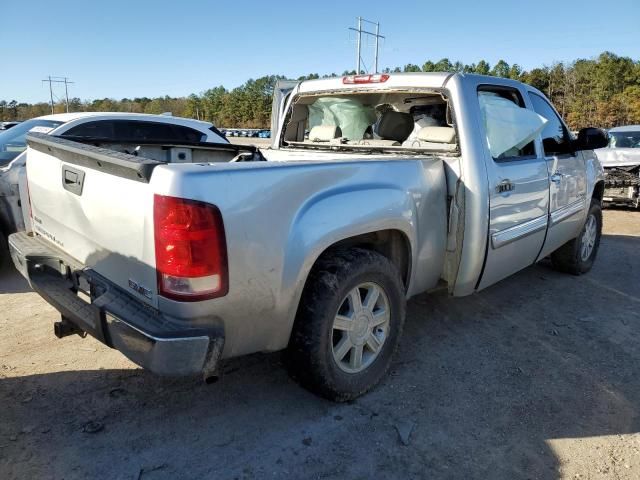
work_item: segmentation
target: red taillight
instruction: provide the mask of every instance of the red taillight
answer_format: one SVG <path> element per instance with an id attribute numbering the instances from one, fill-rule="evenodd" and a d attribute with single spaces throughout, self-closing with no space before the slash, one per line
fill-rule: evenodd
<path id="1" fill-rule="evenodd" d="M 368 75 L 351 75 L 343 77 L 343 84 L 358 84 L 377 83 L 381 83 L 385 82 L 389 79 L 390 75 L 386 74 L 370 74 Z"/>
<path id="2" fill-rule="evenodd" d="M 218 207 L 203 202 L 159 195 L 154 196 L 154 224 L 156 267 L 158 278 L 159 295 L 181 301 L 195 301 L 224 296 L 228 291 L 228 273 L 226 244 L 223 221 Z"/>

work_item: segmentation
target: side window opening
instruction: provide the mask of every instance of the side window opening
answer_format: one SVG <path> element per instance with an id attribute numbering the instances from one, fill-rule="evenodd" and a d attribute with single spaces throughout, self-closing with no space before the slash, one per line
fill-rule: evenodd
<path id="1" fill-rule="evenodd" d="M 548 121 L 541 133 L 544 152 L 546 156 L 571 153 L 572 149 L 571 144 L 571 136 L 561 120 L 549 103 L 539 95 L 530 91 L 529 95 L 535 111 L 540 115 L 546 118 Z"/>
<path id="2" fill-rule="evenodd" d="M 489 148 L 492 156 L 495 160 L 516 160 L 535 156 L 534 140 L 545 126 L 546 119 L 527 108 L 519 91 L 513 88 L 492 86 L 481 86 L 478 90 L 478 96 L 482 118 Z"/>

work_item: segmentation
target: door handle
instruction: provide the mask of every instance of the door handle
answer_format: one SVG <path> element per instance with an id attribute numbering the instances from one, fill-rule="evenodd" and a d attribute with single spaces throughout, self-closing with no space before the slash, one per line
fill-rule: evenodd
<path id="1" fill-rule="evenodd" d="M 560 183 L 562 179 L 565 175 L 562 173 L 558 171 L 551 175 L 550 180 L 552 182 L 558 184 Z"/>
<path id="2" fill-rule="evenodd" d="M 508 179 L 505 179 L 496 185 L 496 192 L 499 194 L 511 192 L 515 190 L 515 184 Z"/>
<path id="3" fill-rule="evenodd" d="M 77 195 L 81 195 L 83 188 L 85 172 L 83 171 L 74 169 L 63 164 L 62 169 L 62 184 L 64 189 L 73 193 Z"/>
<path id="4" fill-rule="evenodd" d="M 78 173 L 69 170 L 65 170 L 64 173 L 64 181 L 66 185 L 73 185 L 78 183 Z"/>

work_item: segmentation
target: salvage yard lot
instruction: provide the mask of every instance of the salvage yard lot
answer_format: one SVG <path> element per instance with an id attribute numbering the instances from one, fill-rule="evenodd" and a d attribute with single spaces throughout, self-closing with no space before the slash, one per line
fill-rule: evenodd
<path id="1" fill-rule="evenodd" d="M 255 355 L 226 363 L 221 381 L 207 386 L 196 380 L 156 378 L 93 339 L 74 336 L 57 341 L 51 328 L 58 315 L 15 274 L 0 277 L 0 478 L 116 478 L 131 479 L 192 478 L 239 479 L 262 478 L 572 478 L 640 478 L 640 384 L 637 377 L 640 354 L 640 212 L 606 210 L 600 254 L 591 273 L 580 278 L 556 273 L 544 262 L 469 298 L 449 299 L 444 292 L 418 296 L 410 301 L 404 336 L 389 376 L 371 393 L 349 404 L 331 404 L 305 391 L 288 378 L 278 354 Z"/>

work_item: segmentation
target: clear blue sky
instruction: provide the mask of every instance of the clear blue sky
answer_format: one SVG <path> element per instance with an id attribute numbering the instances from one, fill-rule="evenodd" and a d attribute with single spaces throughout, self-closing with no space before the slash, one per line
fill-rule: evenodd
<path id="1" fill-rule="evenodd" d="M 619 0 L 607 3 L 597 0 L 541 0 L 530 2 L 509 0 L 405 1 L 286 1 L 120 0 L 95 1 L 85 0 L 28 0 L 18 1 L 0 0 L 0 99 L 31 102 L 48 100 L 48 87 L 40 81 L 49 74 L 70 77 L 75 82 L 69 94 L 85 99 L 167 95 L 182 96 L 218 85 L 233 88 L 248 79 L 270 74 L 281 74 L 293 77 L 309 73 L 336 73 L 355 68 L 355 35 L 346 28 L 354 26 L 357 15 L 381 22 L 381 33 L 387 37 L 381 48 L 381 68 L 447 58 L 470 63 L 485 58 L 493 65 L 500 58 L 527 68 L 558 61 L 592 57 L 605 50 L 640 60 L 640 0 Z M 372 47 L 365 49 L 365 63 L 372 63 Z M 64 90 L 58 87 L 57 93 L 60 97 Z"/>

